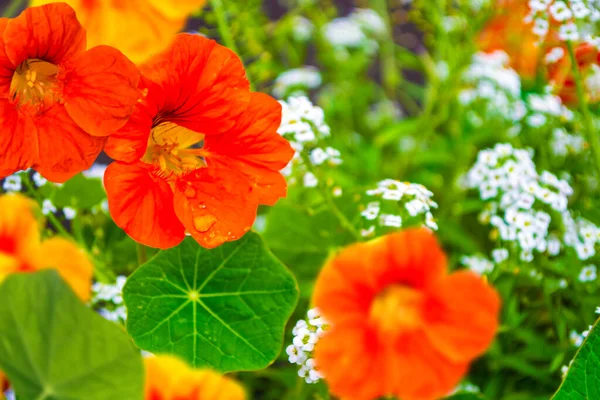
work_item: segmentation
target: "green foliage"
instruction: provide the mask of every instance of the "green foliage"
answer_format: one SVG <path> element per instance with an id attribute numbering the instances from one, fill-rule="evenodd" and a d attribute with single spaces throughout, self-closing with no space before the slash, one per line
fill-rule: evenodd
<path id="1" fill-rule="evenodd" d="M 102 200 L 106 199 L 106 195 L 100 179 L 88 178 L 79 174 L 66 182 L 61 186 L 55 189 L 52 199 L 54 203 L 57 207 L 72 207 L 79 210 L 89 209 L 94 206 L 99 204 Z"/>
<path id="2" fill-rule="evenodd" d="M 566 377 L 556 393 L 551 400 L 590 400 L 600 398 L 600 335 L 598 322 L 596 323 L 589 333 L 583 344 L 577 353 L 568 370 Z"/>
<path id="3" fill-rule="evenodd" d="M 178 247 L 164 251 L 142 266 L 129 279 L 124 290 L 124 297 L 128 310 L 127 330 L 142 349 L 157 353 L 169 353 L 178 355 L 196 367 L 207 366 L 223 372 L 262 369 L 272 363 L 281 350 L 284 325 L 296 304 L 298 291 L 294 277 L 270 252 L 256 233 L 249 233 L 238 241 L 225 244 L 213 250 L 202 249 L 192 238 L 188 238 Z"/>
<path id="4" fill-rule="evenodd" d="M 140 353 L 117 325 L 107 321 L 82 304 L 66 283 L 53 270 L 31 274 L 11 275 L 0 287 L 0 348 L 0 368 L 6 373 L 18 397 L 24 399 L 59 400 L 85 399 L 96 400 L 114 399 L 141 400 L 143 396 L 143 367 Z"/>

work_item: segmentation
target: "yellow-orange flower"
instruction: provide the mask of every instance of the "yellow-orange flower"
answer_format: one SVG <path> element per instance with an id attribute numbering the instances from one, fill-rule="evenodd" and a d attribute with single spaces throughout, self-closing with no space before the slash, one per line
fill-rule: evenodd
<path id="1" fill-rule="evenodd" d="M 207 0 L 62 0 L 75 10 L 79 20 L 87 32 L 88 47 L 92 47 L 100 44 L 109 45 L 120 50 L 135 63 L 141 63 L 167 48 L 173 40 L 175 34 L 179 32 L 184 28 L 189 15 L 203 7 Z M 31 5 L 39 5 L 58 2 L 54 0 L 31 0 Z"/>
<path id="2" fill-rule="evenodd" d="M 245 400 L 246 396 L 243 387 L 234 380 L 208 369 L 194 370 L 181 360 L 171 356 L 162 355 L 145 359 L 146 374 L 145 395 L 145 400 Z"/>
<path id="3" fill-rule="evenodd" d="M 32 272 L 52 268 L 57 270 L 63 278 L 83 301 L 88 301 L 91 294 L 91 285 L 93 270 L 92 264 L 86 255 L 72 242 L 63 238 L 56 237 L 42 241 L 40 239 L 40 228 L 36 214 L 36 204 L 29 199 L 21 195 L 12 194 L 0 196 L 0 282 L 10 274 L 15 273 Z"/>

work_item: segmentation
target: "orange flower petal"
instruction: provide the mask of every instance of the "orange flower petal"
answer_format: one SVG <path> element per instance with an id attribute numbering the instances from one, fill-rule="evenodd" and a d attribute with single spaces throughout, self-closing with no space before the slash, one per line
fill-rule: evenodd
<path id="1" fill-rule="evenodd" d="M 294 155 L 294 151 L 288 142 L 276 132 L 281 122 L 281 105 L 274 99 L 266 94 L 258 93 L 252 93 L 250 103 L 245 112 L 241 114 L 231 131 L 222 135 L 207 136 L 205 140 L 205 149 L 210 154 L 207 158 L 209 167 L 223 165 L 245 173 L 254 184 L 257 190 L 261 204 L 274 205 L 279 198 L 285 197 L 287 186 L 286 181 L 279 171 L 285 167 Z"/>
<path id="2" fill-rule="evenodd" d="M 69 65 L 65 72 L 63 98 L 67 110 L 72 119 L 84 130 L 88 133 L 95 136 L 106 136 L 116 131 L 125 125 L 133 111 L 141 95 L 137 88 L 140 77 L 139 72 L 133 63 L 117 50 L 107 46 L 98 46 L 87 51 Z"/>
<path id="3" fill-rule="evenodd" d="M 20 170 L 24 170 L 32 166 L 38 157 L 38 138 L 36 132 L 36 125 L 30 117 L 22 114 L 7 100 L 2 99 L 0 102 L 0 126 L 2 126 L 3 131 L 0 137 L 0 179 Z"/>
<path id="4" fill-rule="evenodd" d="M 116 224 L 135 240 L 147 246 L 159 248 L 167 248 L 175 246 L 184 239 L 184 227 L 175 214 L 174 209 L 172 190 L 167 183 L 155 177 L 147 166 L 141 163 L 129 165 L 114 161 L 106 170 L 104 180 L 105 187 L 107 192 L 110 212 Z"/>
<path id="5" fill-rule="evenodd" d="M 498 325 L 498 315 L 500 307 L 500 300 L 496 291 L 484 282 L 480 277 L 469 271 L 461 271 L 452 274 L 446 279 L 440 282 L 436 289 L 432 291 L 432 298 L 427 308 L 426 319 L 426 334 L 430 342 L 441 352 L 451 359 L 458 361 L 468 361 L 482 354 L 490 345 L 495 335 Z"/>
<path id="6" fill-rule="evenodd" d="M 213 41 L 199 35 L 187 34 L 179 34 L 168 50 L 141 67 L 142 74 L 162 87 L 164 100 L 161 109 L 170 111 L 164 118 L 183 127 L 206 135 L 224 133 L 231 129 L 236 119 L 247 107 L 250 101 L 249 83 L 246 77 L 242 62 L 235 53 Z"/>
<path id="7" fill-rule="evenodd" d="M 91 136 L 81 129 L 70 117 L 64 107 L 55 105 L 49 110 L 35 118 L 39 141 L 39 155 L 33 167 L 37 171 L 50 181 L 57 182 L 64 182 L 80 172 L 90 168 L 103 148 L 105 138 Z"/>
<path id="8" fill-rule="evenodd" d="M 235 381 L 214 371 L 206 369 L 196 370 L 191 369 L 187 364 L 175 357 L 164 355 L 159 355 L 155 357 L 149 357 L 144 359 L 146 369 L 145 400 L 176 400 L 180 399 L 199 400 L 242 400 L 246 398 L 243 388 Z"/>
<path id="9" fill-rule="evenodd" d="M 162 14 L 171 19 L 176 19 L 185 18 L 191 14 L 199 10 L 206 4 L 206 0 L 148 0 L 153 7 Z"/>
<path id="10" fill-rule="evenodd" d="M 148 138 L 151 132 L 154 117 L 159 113 L 158 106 L 160 99 L 155 98 L 160 95 L 160 88 L 151 81 L 142 76 L 140 80 L 139 87 L 140 91 L 147 92 L 146 96 L 137 104 L 133 113 L 126 124 L 118 131 L 109 136 L 104 150 L 109 156 L 115 160 L 131 163 L 135 162 L 141 159 L 145 153 L 148 145 Z"/>
<path id="11" fill-rule="evenodd" d="M 13 65 L 17 66 L 27 59 L 41 59 L 57 65 L 75 58 L 86 50 L 86 32 L 78 21 L 74 9 L 63 3 L 54 3 L 38 7 L 30 7 L 26 9 L 17 17 L 9 21 L 3 34 L 6 53 Z"/>
<path id="12" fill-rule="evenodd" d="M 173 40 L 174 35 L 181 31 L 185 26 L 185 15 L 178 18 L 169 18 L 156 8 L 147 0 L 127 0 L 123 1 L 105 0 L 90 1 L 86 0 L 65 0 L 64 2 L 74 8 L 81 23 L 87 32 L 88 47 L 100 45 L 108 45 L 118 49 L 134 62 L 139 63 L 143 62 L 167 48 Z M 55 2 L 57 0 L 33 0 L 29 3 L 34 6 Z"/>
<path id="13" fill-rule="evenodd" d="M 33 212 L 37 206 L 33 201 L 24 196 L 17 194 L 6 195 L 0 196 L 0 281 L 8 274 L 21 271 L 31 271 L 35 263 L 35 257 L 38 253 L 40 244 L 39 224 Z"/>
<path id="14" fill-rule="evenodd" d="M 84 302 L 90 301 L 91 293 L 91 287 L 93 271 L 93 266 L 87 255 L 73 243 L 63 238 L 55 237 L 43 242 L 40 249 L 36 263 L 36 268 L 40 270 L 49 269 L 56 269 L 77 295 Z"/>
<path id="15" fill-rule="evenodd" d="M 8 18 L 0 18 L 0 99 L 5 99 L 9 98 L 10 94 L 10 87 L 14 72 L 15 68 L 13 64 L 8 58 L 6 54 L 4 40 L 3 35 L 9 20 Z"/>
<path id="16" fill-rule="evenodd" d="M 187 175 L 182 176 L 176 185 L 174 202 L 176 214 L 183 223 L 188 231 L 200 245 L 206 248 L 214 248 L 225 242 L 239 239 L 249 230 L 256 217 L 258 205 L 257 193 L 253 191 L 252 187 L 244 175 L 233 170 L 225 169 L 201 168 Z"/>

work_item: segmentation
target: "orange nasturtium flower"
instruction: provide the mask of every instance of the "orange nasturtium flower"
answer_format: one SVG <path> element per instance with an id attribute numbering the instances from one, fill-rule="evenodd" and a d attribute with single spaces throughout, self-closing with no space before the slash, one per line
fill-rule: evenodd
<path id="1" fill-rule="evenodd" d="M 160 356 L 145 358 L 146 377 L 145 390 L 145 400 L 246 400 L 245 392 L 241 385 L 231 379 L 211 370 L 204 369 L 195 371 L 182 361 L 172 356 L 158 355 Z"/>
<path id="2" fill-rule="evenodd" d="M 144 62 L 167 48 L 171 43 L 175 35 L 184 28 L 189 15 L 197 11 L 205 4 L 207 0 L 61 0 L 73 7 L 77 13 L 78 17 L 88 34 L 88 46 L 94 46 L 102 44 L 109 45 L 118 49 L 136 63 Z M 39 5 L 57 2 L 56 0 L 32 0 L 31 5 Z"/>
<path id="3" fill-rule="evenodd" d="M 538 66 L 544 55 L 543 46 L 538 45 L 539 37 L 532 32 L 532 24 L 524 21 L 529 12 L 528 0 L 497 0 L 495 9 L 496 15 L 486 25 L 479 36 L 478 45 L 481 51 L 490 52 L 501 50 L 507 53 L 510 58 L 510 66 L 522 77 L 528 79 L 535 78 Z"/>
<path id="4" fill-rule="evenodd" d="M 33 272 L 45 269 L 56 269 L 77 295 L 85 302 L 90 299 L 93 267 L 88 257 L 73 243 L 63 238 L 56 237 L 40 241 L 40 228 L 36 214 L 36 204 L 26 197 L 16 194 L 0 195 L 0 282 L 10 274 L 15 273 Z"/>
<path id="5" fill-rule="evenodd" d="M 316 365 L 327 381 L 332 392 L 344 399 L 368 400 L 387 395 L 394 395 L 404 400 L 428 400 L 442 397 L 450 392 L 466 373 L 470 362 L 488 348 L 497 330 L 500 302 L 498 294 L 479 277 L 470 271 L 447 273 L 445 255 L 431 232 L 422 228 L 398 232 L 364 243 L 355 244 L 345 249 L 328 261 L 317 280 L 314 295 L 314 303 L 332 326 L 317 344 L 315 350 Z"/>
<path id="6" fill-rule="evenodd" d="M 272 205 L 286 194 L 286 182 L 280 171 L 294 155 L 289 143 L 277 133 L 281 118 L 281 105 L 266 94 L 250 92 L 242 62 L 232 51 L 199 35 L 179 34 L 169 50 L 142 67 L 142 87 L 146 93 L 127 125 L 109 138 L 105 151 L 116 161 L 107 168 L 104 179 L 110 211 L 114 221 L 138 242 L 152 247 L 169 248 L 181 242 L 187 232 L 206 248 L 213 248 L 225 242 L 238 239 L 249 230 L 255 218 L 259 204 Z"/>
<path id="7" fill-rule="evenodd" d="M 0 18 L 0 122 L 4 130 L 0 138 L 0 179 L 20 170 L 32 167 L 51 181 L 62 182 L 91 166 L 104 145 L 106 136 L 126 123 L 140 96 L 138 91 L 139 71 L 122 53 L 108 46 L 98 46 L 86 51 L 86 35 L 73 10 L 65 4 L 59 3 L 38 7 L 30 7 L 14 19 Z"/>
<path id="8" fill-rule="evenodd" d="M 572 71 L 572 64 L 569 56 L 565 55 L 560 61 L 553 65 L 549 66 L 549 80 L 564 104 L 571 105 L 576 105 L 578 102 L 576 85 L 576 81 Z M 574 51 L 578 66 L 579 71 L 584 81 L 584 86 L 586 86 L 586 79 L 592 71 L 592 65 L 600 66 L 600 53 L 594 44 L 584 43 L 576 47 Z M 587 101 L 592 102 L 600 101 L 599 94 L 597 88 L 585 88 L 588 97 Z M 566 48 L 564 53 L 567 54 Z"/>

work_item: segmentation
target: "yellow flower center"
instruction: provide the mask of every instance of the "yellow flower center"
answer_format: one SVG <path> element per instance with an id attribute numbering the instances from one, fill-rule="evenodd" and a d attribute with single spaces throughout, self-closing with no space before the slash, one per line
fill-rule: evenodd
<path id="1" fill-rule="evenodd" d="M 180 176 L 186 173 L 206 166 L 205 157 L 206 153 L 203 148 L 204 135 L 180 126 L 172 122 L 160 122 L 151 130 L 146 151 L 141 161 L 155 166 L 161 176 L 168 178 L 174 176 Z"/>
<path id="2" fill-rule="evenodd" d="M 395 334 L 403 332 L 415 330 L 422 326 L 422 305 L 424 298 L 423 294 L 419 291 L 404 285 L 395 284 L 388 287 L 376 296 L 371 306 L 370 313 L 370 321 L 377 326 L 378 330 L 385 334 Z"/>
<path id="3" fill-rule="evenodd" d="M 10 95 L 12 100 L 16 103 L 18 108 L 28 107 L 28 112 L 34 114 L 42 111 L 53 105 L 58 98 L 57 83 L 57 76 L 59 69 L 57 65 L 38 59 L 28 59 L 18 66 L 13 75 L 10 87 Z"/>

